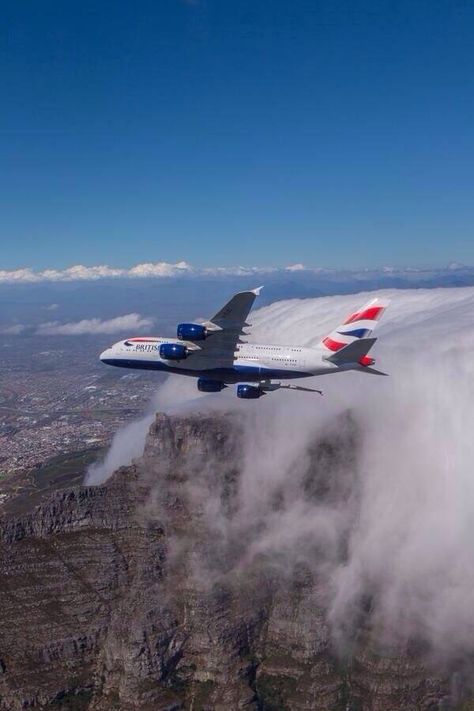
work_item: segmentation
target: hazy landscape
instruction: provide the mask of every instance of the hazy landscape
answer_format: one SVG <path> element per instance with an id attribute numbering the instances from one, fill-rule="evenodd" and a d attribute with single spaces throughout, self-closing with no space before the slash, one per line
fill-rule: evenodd
<path id="1" fill-rule="evenodd" d="M 44 306 L 51 302 L 50 284 L 9 288 L 10 320 L 29 324 L 23 333 L 4 334 L 2 385 L 2 570 L 4 574 L 0 704 L 7 711 L 30 705 L 63 709 L 315 709 L 327 710 L 468 709 L 472 701 L 473 579 L 471 535 L 473 508 L 471 415 L 473 395 L 474 287 L 394 289 L 381 273 L 388 286 L 378 293 L 392 300 L 377 341 L 377 361 L 390 378 L 351 374 L 317 379 L 325 396 L 277 392 L 257 402 L 238 401 L 232 389 L 212 396 L 198 393 L 193 379 L 111 371 L 96 360 L 101 349 L 127 332 L 99 324 L 126 316 L 118 284 L 103 283 L 107 299 L 96 297 L 97 284 L 74 285 L 85 305 L 80 320 L 60 291 L 55 293 L 54 324 L 59 332 L 67 323 L 70 333 L 42 334 Z M 251 340 L 313 345 L 363 299 L 358 279 L 346 280 L 346 294 L 294 299 L 295 292 L 321 288 L 317 276 L 295 274 L 288 299 L 271 300 L 253 313 Z M 172 333 L 165 293 L 178 318 L 205 316 L 236 287 L 236 280 L 208 279 L 206 294 L 194 280 L 124 285 L 134 294 L 126 298 L 141 332 Z M 163 299 L 155 310 L 147 297 L 155 286 Z M 285 291 L 287 274 L 270 283 L 270 289 Z M 28 639 L 19 630 L 26 609 L 30 618 Z M 77 335 L 74 323 L 95 320 Z M 434 276 L 444 284 L 452 269 Z"/>

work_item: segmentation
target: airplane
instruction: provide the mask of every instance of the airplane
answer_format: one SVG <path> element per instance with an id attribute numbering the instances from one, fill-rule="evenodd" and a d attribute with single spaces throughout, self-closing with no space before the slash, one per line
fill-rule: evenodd
<path id="1" fill-rule="evenodd" d="M 343 323 L 321 340 L 316 347 L 306 347 L 294 344 L 289 346 L 249 343 L 240 337 L 249 333 L 243 329 L 251 327 L 246 318 L 263 286 L 256 289 L 237 293 L 208 321 L 184 323 L 177 325 L 177 338 L 147 337 L 133 337 L 116 343 L 101 354 L 100 359 L 104 364 L 126 368 L 153 370 L 195 377 L 199 391 L 207 393 L 219 392 L 229 385 L 237 384 L 236 396 L 243 399 L 256 399 L 270 392 L 281 389 L 296 390 L 323 394 L 320 390 L 282 383 L 282 381 L 350 371 L 387 375 L 373 368 L 375 360 L 368 354 L 376 340 L 371 334 L 389 302 L 376 297 L 350 315 Z"/>

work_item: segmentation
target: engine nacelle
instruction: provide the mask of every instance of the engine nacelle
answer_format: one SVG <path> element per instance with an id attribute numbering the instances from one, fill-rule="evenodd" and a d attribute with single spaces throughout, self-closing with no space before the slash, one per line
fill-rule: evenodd
<path id="1" fill-rule="evenodd" d="M 199 378 L 197 382 L 197 386 L 199 391 L 208 393 L 219 392 L 227 386 L 223 382 L 206 378 Z"/>
<path id="2" fill-rule="evenodd" d="M 256 399 L 260 397 L 266 393 L 258 386 L 256 385 L 243 384 L 239 384 L 237 387 L 237 397 L 244 399 Z"/>
<path id="3" fill-rule="evenodd" d="M 181 344 L 170 343 L 160 344 L 159 350 L 159 354 L 162 359 L 169 360 L 176 360 L 176 361 L 185 359 L 188 355 L 188 351 L 186 347 Z"/>
<path id="4" fill-rule="evenodd" d="M 178 325 L 177 330 L 177 337 L 181 340 L 194 341 L 198 341 L 205 340 L 207 335 L 207 330 L 204 325 L 199 324 L 187 323 L 183 323 Z"/>

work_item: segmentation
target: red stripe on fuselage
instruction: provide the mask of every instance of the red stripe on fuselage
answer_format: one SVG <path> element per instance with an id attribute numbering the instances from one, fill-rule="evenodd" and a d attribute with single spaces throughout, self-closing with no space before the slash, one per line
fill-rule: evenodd
<path id="1" fill-rule="evenodd" d="M 335 341 L 328 337 L 325 337 L 322 342 L 326 347 L 332 351 L 337 351 L 349 344 Z"/>
<path id="2" fill-rule="evenodd" d="M 385 308 L 381 306 L 375 306 L 369 308 L 365 310 L 351 315 L 344 323 L 344 325 L 352 323 L 356 321 L 363 320 L 376 320 L 381 313 Z"/>

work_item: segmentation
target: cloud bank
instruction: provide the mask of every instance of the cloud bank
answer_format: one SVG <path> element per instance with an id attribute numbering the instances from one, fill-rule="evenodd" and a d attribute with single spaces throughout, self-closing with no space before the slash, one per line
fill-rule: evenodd
<path id="1" fill-rule="evenodd" d="M 23 283 L 30 284 L 46 282 L 74 282 L 95 281 L 103 279 L 113 279 L 124 278 L 133 279 L 156 278 L 167 278 L 183 276 L 203 276 L 207 275 L 224 276 L 232 275 L 240 276 L 263 273 L 271 273 L 279 270 L 272 267 L 246 267 L 238 266 L 234 267 L 196 268 L 184 261 L 176 263 L 158 262 L 141 263 L 129 268 L 117 268 L 106 265 L 91 266 L 77 265 L 61 270 L 57 269 L 48 269 L 40 271 L 36 271 L 30 268 L 24 268 L 13 270 L 0 270 L 0 283 Z"/>
<path id="2" fill-rule="evenodd" d="M 23 333 L 27 327 L 22 324 L 13 324 L 13 325 L 2 327 L 0 329 L 0 334 L 5 335 L 19 335 Z"/>
<path id="3" fill-rule="evenodd" d="M 105 265 L 93 266 L 75 265 L 62 270 L 54 269 L 48 269 L 40 271 L 36 271 L 30 268 L 24 268 L 13 270 L 0 270 L 0 283 L 26 283 L 59 282 L 94 281 L 105 279 L 123 278 L 172 277 L 191 272 L 193 267 L 182 261 L 175 264 L 163 262 L 138 264 L 128 269 L 116 268 Z"/>
<path id="4" fill-rule="evenodd" d="M 61 323 L 56 321 L 40 324 L 36 330 L 36 334 L 41 336 L 60 335 L 69 335 L 106 334 L 113 334 L 128 331 L 138 331 L 150 328 L 153 324 L 153 320 L 142 316 L 136 313 L 132 313 L 106 320 L 102 320 L 98 318 L 86 319 L 77 322 Z"/>
<path id="5" fill-rule="evenodd" d="M 474 653 L 474 439 L 471 431 L 474 420 L 474 288 L 379 292 L 392 302 L 380 325 L 376 347 L 377 366 L 391 374 L 389 379 L 352 372 L 313 380 L 325 392 L 324 399 L 299 393 L 277 392 L 254 402 L 238 401 L 231 388 L 218 395 L 198 396 L 192 379 L 171 377 L 159 391 L 155 407 L 168 412 L 220 408 L 245 414 L 243 471 L 240 478 L 237 510 L 231 519 L 222 509 L 205 475 L 197 482 L 198 470 L 192 472 L 201 501 L 207 498 L 208 526 L 218 531 L 215 545 L 245 547 L 235 566 L 244 568 L 262 556 L 280 566 L 282 574 L 301 560 L 323 576 L 329 587 L 329 621 L 334 639 L 345 640 L 357 626 L 361 609 L 369 604 L 378 640 L 405 643 L 414 637 L 426 641 L 438 656 Z M 368 294 L 277 302 L 252 314 L 254 341 L 313 345 L 367 298 Z M 132 437 L 118 436 L 109 456 L 115 466 L 137 455 L 136 441 L 143 442 L 134 430 Z M 308 466 L 318 478 L 330 467 L 329 493 L 307 494 Z M 314 442 L 329 436 L 341 443 L 331 461 L 313 453 Z M 113 467 L 97 469 L 90 481 L 105 480 Z"/>
<path id="6" fill-rule="evenodd" d="M 333 276 L 350 275 L 354 278 L 365 278 L 375 275 L 382 275 L 394 278 L 401 275 L 412 278 L 416 275 L 427 278 L 434 274 L 473 273 L 473 268 L 453 262 L 445 268 L 429 269 L 382 267 L 381 269 L 340 270 L 309 266 L 299 263 L 282 267 L 266 266 L 195 267 L 184 261 L 173 263 L 160 261 L 143 263 L 127 268 L 112 267 L 108 265 L 87 266 L 83 265 L 76 265 L 63 269 L 50 268 L 43 270 L 35 270 L 28 267 L 11 270 L 0 270 L 0 284 L 28 284 L 66 282 L 90 282 L 107 279 L 157 279 L 183 277 L 243 277 L 255 275 L 285 275 L 294 276 L 305 274 Z"/>

